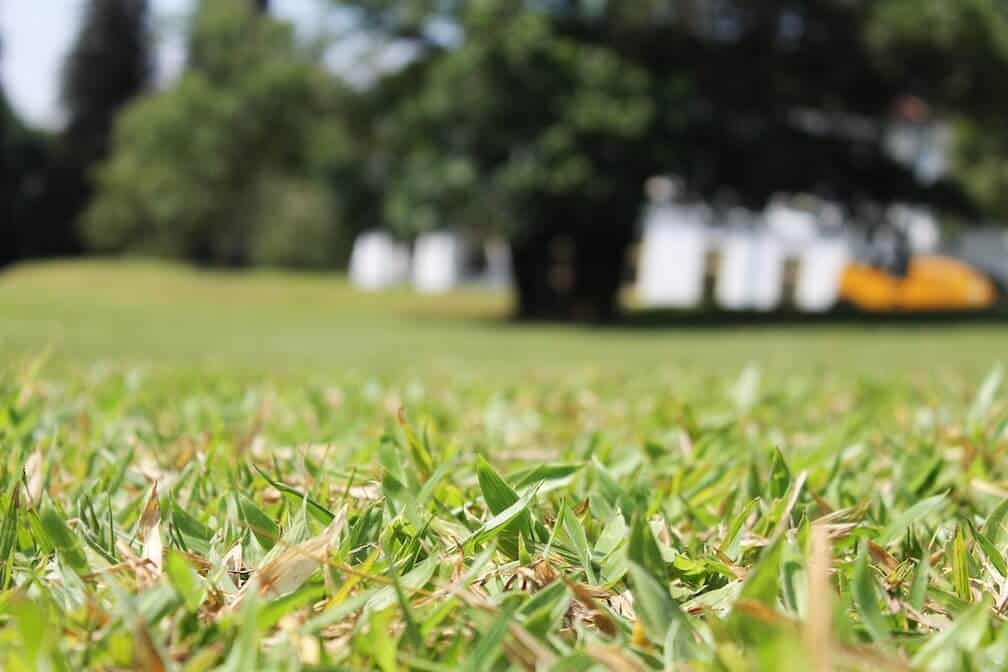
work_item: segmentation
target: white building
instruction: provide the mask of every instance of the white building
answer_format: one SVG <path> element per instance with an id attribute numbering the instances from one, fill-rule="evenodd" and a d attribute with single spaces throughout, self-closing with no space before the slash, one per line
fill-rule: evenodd
<path id="1" fill-rule="evenodd" d="M 669 204 L 658 204 L 651 207 L 644 221 L 638 269 L 637 294 L 645 305 L 656 307 L 686 308 L 696 306 L 703 298 L 705 262 L 708 244 L 708 230 L 703 209 L 697 206 Z"/>
<path id="2" fill-rule="evenodd" d="M 405 245 L 396 241 L 387 233 L 380 231 L 368 231 L 359 235 L 354 243 L 349 264 L 349 276 L 352 284 L 364 290 L 377 290 L 404 283 L 407 279 L 409 268 L 409 251 Z"/>
<path id="3" fill-rule="evenodd" d="M 444 293 L 454 288 L 459 284 L 463 271 L 463 246 L 459 236 L 453 233 L 439 231 L 422 233 L 416 240 L 413 253 L 412 280 L 414 288 L 423 293 Z"/>
<path id="4" fill-rule="evenodd" d="M 838 299 L 841 276 L 851 257 L 851 246 L 844 227 L 842 210 L 838 206 L 817 202 L 807 197 L 803 201 L 781 196 L 773 199 L 763 213 L 754 213 L 742 208 L 733 208 L 722 214 L 721 226 L 714 226 L 702 206 L 692 206 L 665 202 L 651 205 L 645 217 L 638 261 L 637 297 L 644 306 L 659 308 L 695 308 L 704 303 L 705 279 L 713 275 L 713 299 L 723 310 L 770 311 L 789 304 L 804 312 L 824 312 L 833 307 Z M 707 268 L 708 259 L 717 259 L 714 268 Z"/>
<path id="5" fill-rule="evenodd" d="M 840 279 L 844 269 L 850 261 L 850 245 L 846 239 L 837 237 L 815 240 L 800 254 L 794 297 L 795 306 L 799 311 L 815 313 L 827 312 L 835 305 L 839 295 Z"/>
<path id="6" fill-rule="evenodd" d="M 729 310 L 746 310 L 769 311 L 777 308 L 781 301 L 783 290 L 784 248 L 777 236 L 762 227 L 746 230 L 734 230 L 725 235 L 721 242 L 715 294 L 719 306 Z"/>
<path id="7" fill-rule="evenodd" d="M 489 238 L 478 244 L 452 231 L 434 231 L 420 234 L 414 242 L 412 256 L 406 244 L 398 242 L 383 231 L 368 231 L 359 235 L 354 244 L 349 265 L 350 282 L 361 289 L 376 290 L 409 283 L 420 293 L 444 293 L 463 285 L 474 285 L 497 289 L 509 289 L 512 282 L 510 247 L 504 239 Z"/>

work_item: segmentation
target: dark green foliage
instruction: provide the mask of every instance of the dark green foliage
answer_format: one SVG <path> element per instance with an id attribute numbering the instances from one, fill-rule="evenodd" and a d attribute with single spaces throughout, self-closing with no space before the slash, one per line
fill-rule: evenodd
<path id="1" fill-rule="evenodd" d="M 888 53 L 866 34 L 882 20 L 900 37 L 907 30 L 867 3 L 820 2 L 737 2 L 541 3 L 501 0 L 470 3 L 392 2 L 357 2 L 375 34 L 409 39 L 418 46 L 418 57 L 405 71 L 388 76 L 367 94 L 374 99 L 368 128 L 378 153 L 381 221 L 407 232 L 445 226 L 506 231 L 514 241 L 519 313 L 529 317 L 556 316 L 603 319 L 613 316 L 627 246 L 632 238 L 646 177 L 671 170 L 685 177 L 692 192 L 760 208 L 775 191 L 805 191 L 850 201 L 912 199 L 968 210 L 971 204 L 954 184 L 940 183 L 929 189 L 884 153 L 881 142 L 892 104 L 912 81 L 904 70 L 885 66 Z M 446 48 L 433 37 L 438 21 L 455 27 L 460 39 Z M 824 119 L 822 128 L 801 121 L 810 110 Z M 856 118 L 869 132 L 847 131 Z M 930 54 L 944 53 L 933 43 Z"/>
<path id="2" fill-rule="evenodd" d="M 74 252 L 80 249 L 78 218 L 93 194 L 93 172 L 108 153 L 112 130 L 120 110 L 148 87 L 154 74 L 153 45 L 146 0 L 90 0 L 86 3 L 79 33 L 64 63 L 62 87 L 62 100 L 67 116 L 67 123 L 54 150 L 46 196 L 53 211 L 45 225 L 48 249 L 43 252 Z"/>
<path id="3" fill-rule="evenodd" d="M 0 265 L 22 258 L 42 253 L 47 246 L 46 223 L 50 221 L 51 206 L 46 202 L 46 187 L 52 170 L 51 139 L 44 134 L 26 128 L 10 106 L 0 89 L 0 233 L 6 242 L 0 249 Z"/>
<path id="4" fill-rule="evenodd" d="M 87 172 L 92 164 L 105 156 L 115 118 L 120 108 L 145 89 L 153 76 L 153 57 L 147 4 L 147 0 L 89 0 L 85 5 L 81 29 L 64 65 L 62 96 L 68 119 L 63 139 L 64 149 L 70 156 L 70 160 Z"/>
<path id="5" fill-rule="evenodd" d="M 410 54 L 403 67 L 378 72 L 367 87 L 347 88 L 322 66 L 321 48 L 297 42 L 292 27 L 271 17 L 267 0 L 203 0 L 187 34 L 187 69 L 169 88 L 116 111 L 143 87 L 150 73 L 145 1 L 94 0 L 67 66 L 64 87 L 70 122 L 56 152 L 45 142 L 16 150 L 25 177 L 44 170 L 45 199 L 67 211 L 43 216 L 66 252 L 74 249 L 72 222 L 95 176 L 100 190 L 87 211 L 84 240 L 89 250 L 158 254 L 218 265 L 332 266 L 344 262 L 352 236 L 364 228 L 387 227 L 406 238 L 434 228 L 455 228 L 479 236 L 502 233 L 512 241 L 519 315 L 601 320 L 613 317 L 647 177 L 672 171 L 683 176 L 694 196 L 758 208 L 776 191 L 811 192 L 852 203 L 922 200 L 959 215 L 1008 213 L 1000 161 L 1008 150 L 1002 83 L 1008 70 L 1008 14 L 999 0 L 846 2 L 842 0 L 701 1 L 366 0 L 332 3 L 352 25 L 347 39 Z M 897 101 L 920 96 L 931 120 L 949 121 L 953 177 L 925 185 L 882 149 Z M 107 153 L 114 125 L 113 153 L 94 174 L 93 163 Z"/>
<path id="6" fill-rule="evenodd" d="M 91 0 L 84 4 L 81 28 L 64 66 L 62 81 L 62 96 L 67 116 L 67 127 L 60 133 L 51 135 L 25 127 L 17 118 L 0 91 L 0 200 L 3 210 L 0 214 L 0 232 L 5 242 L 0 251 L 0 264 L 28 257 L 62 255 L 80 252 L 82 248 L 76 225 L 78 216 L 92 194 L 91 171 L 106 152 L 111 128 L 121 107 L 146 88 L 153 71 L 146 0 Z"/>
<path id="7" fill-rule="evenodd" d="M 189 69 L 171 88 L 138 101 L 124 112 L 117 126 L 114 151 L 97 175 L 102 189 L 88 211 L 85 233 L 93 249 L 178 256 L 203 262 L 235 266 L 253 264 L 315 266 L 331 265 L 344 254 L 348 243 L 338 235 L 338 211 L 323 182 L 327 169 L 343 155 L 341 126 L 331 120 L 336 91 L 311 54 L 295 44 L 292 27 L 254 13 L 244 0 L 218 0 L 201 4 L 192 24 Z"/>

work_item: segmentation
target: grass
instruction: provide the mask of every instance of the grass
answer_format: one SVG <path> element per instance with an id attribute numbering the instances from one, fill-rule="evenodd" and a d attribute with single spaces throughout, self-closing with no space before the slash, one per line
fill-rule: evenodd
<path id="1" fill-rule="evenodd" d="M 402 293 L 360 296 L 328 276 L 206 274 L 159 265 L 88 263 L 28 266 L 0 276 L 0 460 L 0 660 L 7 670 L 496 669 L 997 669 L 1008 665 L 1008 562 L 1008 405 L 1001 367 L 1005 330 L 1000 326 L 864 328 L 852 326 L 587 330 L 563 327 L 520 327 L 497 321 L 507 308 L 503 299 L 474 291 L 431 300 Z"/>
<path id="2" fill-rule="evenodd" d="M 162 369 L 215 371 L 236 375 L 339 374 L 349 369 L 365 374 L 396 374 L 465 369 L 502 377 L 523 377 L 531 370 L 560 375 L 572 370 L 650 374 L 656 370 L 731 373 L 754 361 L 773 370 L 885 373 L 943 376 L 965 372 L 980 376 L 1003 351 L 1008 325 L 937 326 L 905 325 L 876 327 L 854 324 L 802 326 L 631 328 L 588 329 L 560 326 L 515 326 L 504 319 L 510 307 L 506 297 L 478 291 L 461 292 L 445 297 L 422 297 L 406 291 L 372 294 L 354 292 L 339 276 L 196 272 L 179 267 L 139 263 L 78 262 L 19 266 L 0 275 L 0 352 L 18 357 L 52 349 L 54 363 L 128 365 L 143 364 Z"/>

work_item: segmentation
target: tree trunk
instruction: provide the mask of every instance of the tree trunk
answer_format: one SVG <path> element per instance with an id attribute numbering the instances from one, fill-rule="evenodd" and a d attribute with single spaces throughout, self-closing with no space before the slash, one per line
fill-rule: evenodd
<path id="1" fill-rule="evenodd" d="M 623 274 L 625 252 L 630 239 L 630 227 L 617 227 L 610 231 L 587 227 L 568 236 L 553 230 L 528 236 L 513 242 L 512 259 L 516 296 L 516 318 L 524 320 L 543 320 L 593 322 L 611 322 L 619 316 L 618 296 Z"/>
<path id="2" fill-rule="evenodd" d="M 513 242 L 512 263 L 516 297 L 515 315 L 520 320 L 558 319 L 560 310 L 560 298 L 548 275 L 552 264 L 550 251 L 551 237 L 543 234 L 523 235 Z"/>
<path id="3" fill-rule="evenodd" d="M 625 256 L 629 238 L 625 231 L 618 229 L 611 231 L 587 231 L 576 239 L 574 261 L 573 316 L 575 320 L 604 323 L 613 322 L 619 315 L 619 291 L 623 277 Z"/>

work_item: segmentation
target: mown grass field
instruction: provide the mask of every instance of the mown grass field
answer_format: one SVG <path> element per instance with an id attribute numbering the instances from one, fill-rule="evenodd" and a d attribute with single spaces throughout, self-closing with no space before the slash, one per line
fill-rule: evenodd
<path id="1" fill-rule="evenodd" d="M 476 290 L 434 299 L 400 293 L 361 296 L 332 276 L 209 274 L 164 265 L 91 263 L 31 265 L 0 274 L 0 666 L 9 670 L 582 669 L 997 669 L 1008 665 L 1008 563 L 1008 397 L 998 362 L 1005 359 L 1008 328 L 991 325 L 604 329 L 510 325 L 505 300 Z"/>
<path id="2" fill-rule="evenodd" d="M 18 359 L 51 349 L 50 365 L 142 365 L 179 374 L 217 372 L 263 379 L 287 375 L 341 375 L 349 371 L 365 375 L 429 374 L 433 371 L 468 372 L 522 379 L 531 372 L 565 375 L 572 371 L 653 376 L 659 372 L 736 373 L 753 361 L 769 370 L 914 376 L 981 375 L 1004 353 L 1008 324 L 867 327 L 857 324 L 804 326 L 633 328 L 590 329 L 560 326 L 517 326 L 504 319 L 510 308 L 507 297 L 474 290 L 443 297 L 423 297 L 404 291 L 373 294 L 353 292 L 338 275 L 198 272 L 174 266 L 139 263 L 80 262 L 19 266 L 0 274 L 0 353 Z"/>

